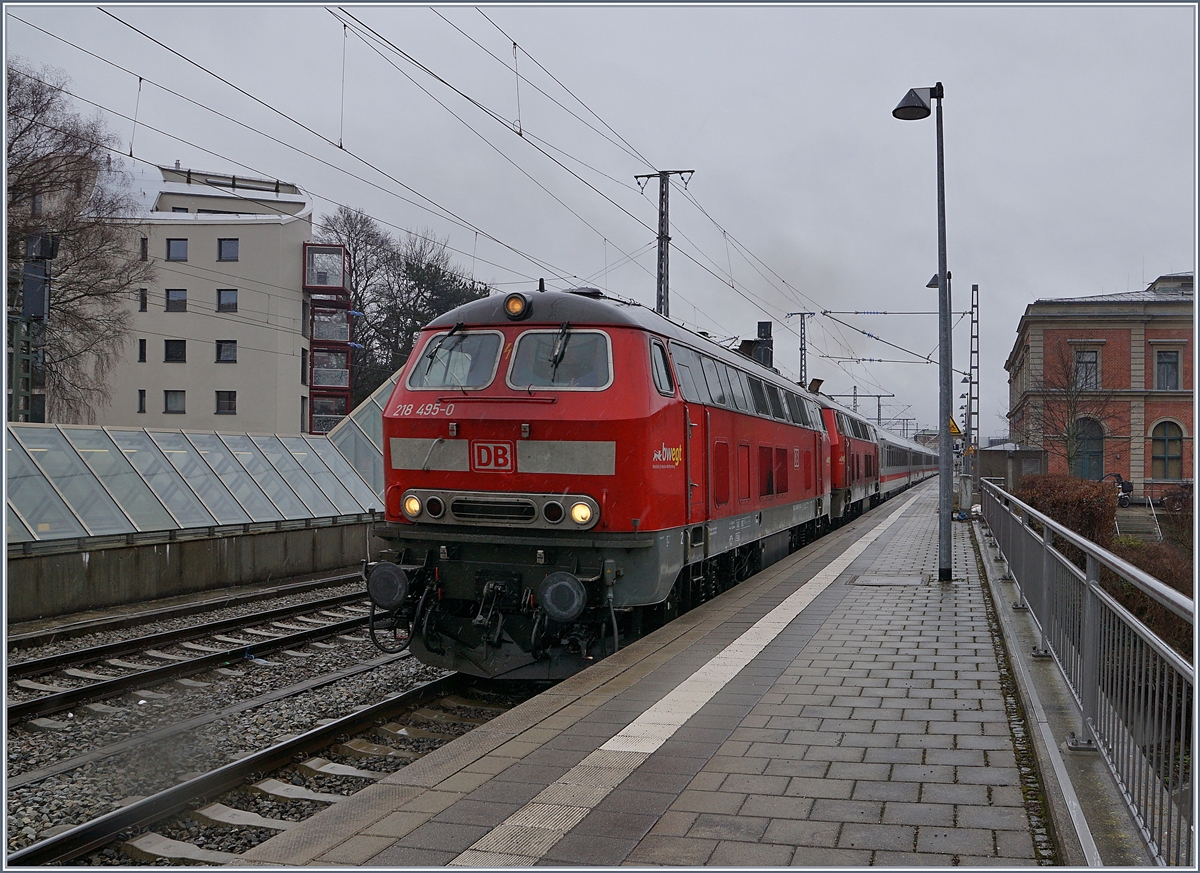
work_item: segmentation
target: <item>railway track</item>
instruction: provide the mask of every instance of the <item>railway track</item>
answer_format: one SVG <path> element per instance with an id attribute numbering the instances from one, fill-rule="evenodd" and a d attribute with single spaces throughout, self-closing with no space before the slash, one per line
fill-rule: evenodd
<path id="1" fill-rule="evenodd" d="M 511 707 L 532 692 L 523 684 L 518 694 L 497 685 L 472 687 L 473 681 L 452 673 L 367 706 L 140 799 L 7 855 L 9 866 L 78 862 L 98 864 L 162 863 L 203 864 L 237 863 L 238 854 L 230 845 L 245 850 L 324 807 L 337 802 Z M 376 659 L 375 667 L 408 657 L 404 653 Z M 263 815 L 264 806 L 278 815 Z"/>
<path id="2" fill-rule="evenodd" d="M 283 599 L 335 586 L 356 582 L 361 576 L 355 571 L 296 582 L 264 586 L 173 604 L 121 612 L 115 615 L 102 615 L 57 622 L 32 630 L 10 630 L 6 637 L 6 645 L 9 652 L 57 644 L 85 635 L 142 626 L 151 622 L 165 621 L 271 599 Z"/>
<path id="3" fill-rule="evenodd" d="M 83 704 L 157 686 L 276 651 L 292 651 L 311 642 L 357 630 L 366 623 L 370 610 L 361 591 L 173 630 L 8 664 L 9 703 L 5 709 L 9 724 L 61 712 Z"/>

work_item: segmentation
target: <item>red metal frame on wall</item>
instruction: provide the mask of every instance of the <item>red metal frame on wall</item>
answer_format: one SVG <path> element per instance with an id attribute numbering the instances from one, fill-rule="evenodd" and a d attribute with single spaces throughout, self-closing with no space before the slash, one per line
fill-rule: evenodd
<path id="1" fill-rule="evenodd" d="M 349 265 L 345 247 L 338 244 L 304 243 L 303 288 L 310 302 L 308 332 L 310 346 L 308 382 L 310 391 L 308 428 L 310 433 L 323 434 L 332 429 L 350 410 L 351 391 L 350 387 L 353 320 L 351 313 L 351 294 L 345 283 Z"/>

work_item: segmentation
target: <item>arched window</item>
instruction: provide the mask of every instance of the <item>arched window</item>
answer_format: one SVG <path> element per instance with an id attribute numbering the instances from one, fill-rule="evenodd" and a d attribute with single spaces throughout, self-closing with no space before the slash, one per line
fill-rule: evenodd
<path id="1" fill-rule="evenodd" d="M 1183 456 L 1183 434 L 1180 426 L 1172 422 L 1164 421 L 1155 426 L 1152 432 L 1152 479 L 1178 480 L 1183 478 L 1182 462 Z"/>
<path id="2" fill-rule="evenodd" d="M 1093 480 L 1098 480 L 1104 475 L 1103 466 L 1104 444 L 1103 429 L 1098 421 L 1088 418 L 1082 418 L 1077 421 L 1075 439 L 1075 457 L 1072 475 L 1078 478 Z"/>

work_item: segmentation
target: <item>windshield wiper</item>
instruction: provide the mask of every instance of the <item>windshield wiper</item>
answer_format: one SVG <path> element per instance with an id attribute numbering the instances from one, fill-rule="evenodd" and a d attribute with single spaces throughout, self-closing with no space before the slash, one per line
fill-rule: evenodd
<path id="1" fill-rule="evenodd" d="M 429 361 L 425 371 L 426 376 L 431 369 L 437 354 L 442 348 L 445 341 L 463 329 L 465 325 L 463 322 L 459 322 L 454 325 L 452 329 L 444 335 L 439 337 L 437 341 L 426 355 Z"/>
<path id="2" fill-rule="evenodd" d="M 556 375 L 557 369 L 565 354 L 566 347 L 569 340 L 569 333 L 570 327 L 569 322 L 564 321 L 561 326 L 551 356 L 549 360 L 552 365 L 551 376 L 552 383 Z"/>

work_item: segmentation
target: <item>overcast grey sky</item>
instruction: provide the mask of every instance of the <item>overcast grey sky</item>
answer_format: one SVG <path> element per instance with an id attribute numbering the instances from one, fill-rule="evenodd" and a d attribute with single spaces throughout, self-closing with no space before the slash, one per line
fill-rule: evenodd
<path id="1" fill-rule="evenodd" d="M 1160 274 L 1193 270 L 1196 257 L 1196 5 L 668 6 L 121 6 L 82 6 L 6 4 L 6 52 L 65 70 L 77 95 L 98 105 L 137 161 L 261 175 L 297 182 L 316 197 L 318 214 L 347 203 L 396 228 L 427 229 L 448 240 L 458 265 L 501 288 L 590 285 L 654 306 L 658 186 L 639 190 L 632 177 L 656 169 L 695 169 L 687 189 L 672 188 L 671 313 L 677 320 L 718 337 L 753 336 L 759 319 L 775 322 L 776 365 L 794 379 L 798 369 L 796 310 L 933 310 L 937 295 L 924 286 L 937 269 L 935 124 L 895 121 L 890 112 L 908 89 L 943 82 L 948 246 L 956 311 L 969 308 L 971 283 L 981 286 L 981 434 L 1006 434 L 1006 360 L 1023 307 L 1037 298 L 1092 295 L 1140 288 Z M 809 320 L 809 372 L 831 393 L 894 393 L 883 412 L 937 423 L 936 365 L 891 362 L 937 355 L 936 316 L 843 316 L 839 319 L 915 353 L 915 358 L 822 315 Z M 954 328 L 955 368 L 968 367 L 969 318 Z M 170 95 L 164 87 L 220 111 L 245 127 Z M 364 42 L 359 22 L 390 44 Z M 208 73 L 222 77 L 280 113 L 253 101 Z"/>

